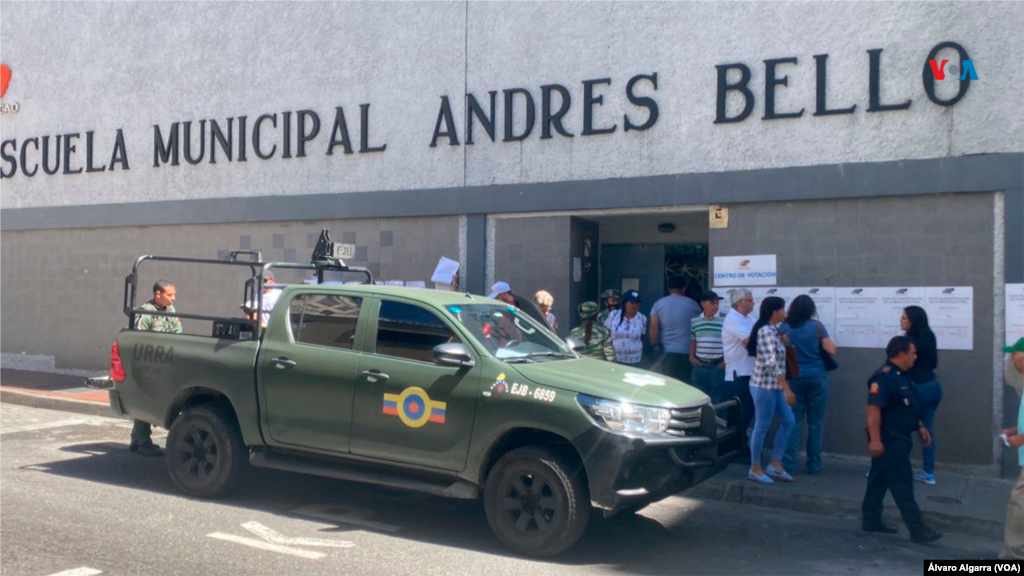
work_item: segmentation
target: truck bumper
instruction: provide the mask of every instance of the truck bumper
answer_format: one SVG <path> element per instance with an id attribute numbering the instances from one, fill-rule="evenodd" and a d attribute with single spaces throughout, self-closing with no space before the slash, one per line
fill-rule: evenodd
<path id="1" fill-rule="evenodd" d="M 108 399 L 109 405 L 112 411 L 119 416 L 126 417 L 127 415 L 121 400 L 119 392 L 113 388 L 108 389 Z"/>
<path id="2" fill-rule="evenodd" d="M 581 455 L 588 475 L 591 500 L 594 506 L 610 511 L 646 505 L 680 492 L 705 480 L 722 470 L 736 457 L 741 454 L 745 440 L 740 430 L 741 410 L 738 399 L 731 399 L 714 406 L 709 404 L 701 407 L 700 426 L 684 437 L 643 438 L 617 434 L 595 427 L 574 440 L 574 444 Z"/>

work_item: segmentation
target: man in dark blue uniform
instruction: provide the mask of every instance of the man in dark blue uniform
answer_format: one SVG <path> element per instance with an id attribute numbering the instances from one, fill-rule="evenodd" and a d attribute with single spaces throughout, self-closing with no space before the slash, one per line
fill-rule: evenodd
<path id="1" fill-rule="evenodd" d="M 942 534 L 924 525 L 914 497 L 910 455 L 913 445 L 911 434 L 916 430 L 924 447 L 930 445 L 931 437 L 921 422 L 914 384 L 906 373 L 915 363 L 916 351 L 913 343 L 903 335 L 891 339 L 886 348 L 887 361 L 868 381 L 867 429 L 872 465 L 862 506 L 862 527 L 864 531 L 895 534 L 897 529 L 882 523 L 883 500 L 887 491 L 891 491 L 904 522 L 910 533 L 910 539 L 916 543 L 928 543 L 939 539 Z"/>

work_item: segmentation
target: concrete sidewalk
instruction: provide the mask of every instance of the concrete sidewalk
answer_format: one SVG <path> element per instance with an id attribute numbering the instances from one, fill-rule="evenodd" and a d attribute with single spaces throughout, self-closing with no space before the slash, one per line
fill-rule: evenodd
<path id="1" fill-rule="evenodd" d="M 820 476 L 798 475 L 796 483 L 778 483 L 768 486 L 746 480 L 746 465 L 735 464 L 709 480 L 686 492 L 688 496 L 752 506 L 781 509 L 858 519 L 866 482 L 867 461 L 861 462 L 825 457 Z M 926 521 L 939 529 L 1001 540 L 1006 504 L 1015 481 L 996 478 L 944 472 L 940 470 L 936 487 L 915 482 L 915 495 Z M 102 416 L 115 416 L 109 407 L 107 392 L 86 387 L 84 377 L 6 369 L 0 369 L 0 402 L 11 403 Z M 903 526 L 890 495 L 886 498 L 885 519 L 894 525 Z"/>
<path id="2" fill-rule="evenodd" d="M 113 417 L 115 415 L 109 407 L 107 391 L 86 387 L 84 377 L 9 369 L 0 369 L 0 402 L 73 412 L 82 414 Z"/>
<path id="3" fill-rule="evenodd" d="M 774 508 L 859 519 L 861 502 L 865 492 L 869 463 L 824 457 L 821 472 L 818 476 L 797 475 L 793 483 L 760 484 L 746 479 L 747 465 L 734 464 L 721 473 L 687 492 L 688 496 L 770 508 Z M 937 485 L 929 486 L 919 482 L 914 483 L 915 498 L 926 522 L 940 530 L 1001 539 L 1007 502 L 1015 480 L 943 472 L 941 468 L 937 473 Z M 891 525 L 903 527 L 891 494 L 886 496 L 884 518 Z"/>

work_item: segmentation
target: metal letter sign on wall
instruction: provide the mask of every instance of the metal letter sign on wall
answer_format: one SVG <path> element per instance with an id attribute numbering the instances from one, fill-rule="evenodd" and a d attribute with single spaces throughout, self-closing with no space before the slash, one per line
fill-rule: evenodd
<path id="1" fill-rule="evenodd" d="M 728 207 L 723 205 L 712 205 L 709 209 L 709 228 L 716 229 L 723 229 L 728 228 L 729 216 Z"/>

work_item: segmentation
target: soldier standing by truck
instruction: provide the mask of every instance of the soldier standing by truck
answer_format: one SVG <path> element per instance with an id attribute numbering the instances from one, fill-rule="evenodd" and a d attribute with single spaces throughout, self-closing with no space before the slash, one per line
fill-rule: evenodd
<path id="1" fill-rule="evenodd" d="M 129 450 L 143 456 L 153 457 L 162 456 L 161 449 L 152 442 L 152 426 L 146 422 L 135 420 L 132 430 Z M 168 313 L 176 313 L 173 305 L 176 295 L 176 287 L 167 280 L 158 280 L 153 286 L 153 298 L 141 306 L 142 309 Z M 135 326 L 137 330 L 172 333 L 182 333 L 182 326 L 179 318 L 175 317 L 147 315 L 143 314 L 138 317 Z"/>
<path id="2" fill-rule="evenodd" d="M 597 359 L 612 362 L 616 360 L 614 350 L 611 341 L 611 332 L 602 325 L 594 321 L 596 315 L 598 311 L 598 306 L 596 302 L 589 301 L 581 303 L 578 308 L 581 324 L 570 331 L 569 336 L 585 343 L 586 347 L 585 356 Z"/>

